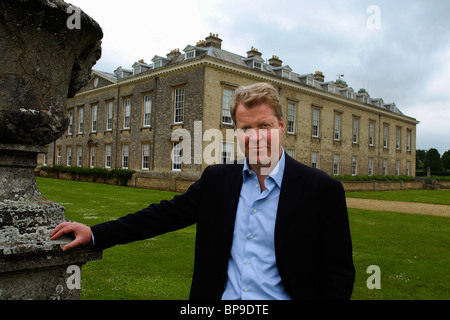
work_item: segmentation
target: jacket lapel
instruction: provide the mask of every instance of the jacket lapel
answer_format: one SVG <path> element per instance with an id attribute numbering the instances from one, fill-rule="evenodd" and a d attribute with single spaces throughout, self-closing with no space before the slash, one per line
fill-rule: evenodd
<path id="1" fill-rule="evenodd" d="M 242 173 L 243 165 L 229 165 L 232 169 L 223 184 L 224 189 L 221 206 L 222 210 L 224 230 L 223 239 L 224 239 L 226 252 L 230 252 L 231 248 L 235 221 L 237 208 L 241 189 L 243 180 Z"/>
<path id="2" fill-rule="evenodd" d="M 286 154 L 285 167 L 278 205 L 275 229 L 275 253 L 280 252 L 285 240 L 287 228 L 289 224 L 289 218 L 295 211 L 297 207 L 297 203 L 301 200 L 302 189 L 304 188 L 303 184 L 298 182 L 300 176 L 295 167 L 297 162 Z"/>

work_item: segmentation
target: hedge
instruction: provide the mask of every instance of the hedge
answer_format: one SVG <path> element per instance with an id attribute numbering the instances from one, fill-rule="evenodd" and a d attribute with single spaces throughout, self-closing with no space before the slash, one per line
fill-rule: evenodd
<path id="1" fill-rule="evenodd" d="M 431 172 L 432 176 L 443 177 L 450 177 L 450 171 L 448 172 L 440 172 L 436 171 L 436 172 L 433 171 Z M 427 176 L 427 172 L 426 171 L 422 171 L 416 170 L 416 176 L 426 177 Z"/>
<path id="2" fill-rule="evenodd" d="M 343 181 L 415 181 L 415 177 L 403 175 L 394 176 L 394 175 L 358 175 L 354 176 L 350 175 L 335 175 L 337 176 L 332 176 L 336 179 Z"/>
<path id="3" fill-rule="evenodd" d="M 89 177 L 93 177 L 94 179 L 101 178 L 114 178 L 120 181 L 122 185 L 126 185 L 128 180 L 135 172 L 134 170 L 122 169 L 111 169 L 111 170 L 103 168 L 92 168 L 74 167 L 70 166 L 68 167 L 57 165 L 51 166 L 44 166 L 40 168 L 40 169 L 49 173 L 68 173 L 72 175 L 72 177 L 80 176 Z"/>
<path id="4" fill-rule="evenodd" d="M 41 170 L 51 173 L 68 173 L 72 175 L 72 177 L 81 176 L 97 178 L 115 178 L 120 181 L 122 185 L 126 185 L 127 181 L 135 171 L 126 169 L 116 169 L 94 168 L 72 167 L 68 167 L 55 165 L 53 166 L 47 166 L 41 167 Z M 343 181 L 415 181 L 415 177 L 401 175 L 397 176 L 391 175 L 358 175 L 354 176 L 350 175 L 334 175 L 333 178 Z M 436 177 L 434 176 L 430 178 L 438 178 L 437 180 L 448 180 L 442 177 Z"/>
<path id="5" fill-rule="evenodd" d="M 433 175 L 427 178 L 429 178 L 434 179 L 438 181 L 450 181 L 450 176 L 437 176 Z"/>

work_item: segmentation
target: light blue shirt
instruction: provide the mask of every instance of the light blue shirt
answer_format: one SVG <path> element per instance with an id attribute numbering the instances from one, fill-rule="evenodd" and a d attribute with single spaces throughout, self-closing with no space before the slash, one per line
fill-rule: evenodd
<path id="1" fill-rule="evenodd" d="M 254 300 L 291 299 L 285 291 L 276 264 L 274 241 L 275 224 L 280 192 L 285 164 L 284 149 L 277 165 L 264 182 L 267 189 L 262 192 L 256 175 L 249 167 L 246 160 L 243 170 L 243 182 L 240 194 L 236 216 L 231 252 L 227 272 L 228 276 L 222 298 L 224 300 Z"/>

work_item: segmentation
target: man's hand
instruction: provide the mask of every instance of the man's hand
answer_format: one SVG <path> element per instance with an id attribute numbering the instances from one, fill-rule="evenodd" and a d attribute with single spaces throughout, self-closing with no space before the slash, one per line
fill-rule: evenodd
<path id="1" fill-rule="evenodd" d="M 52 241 L 58 238 L 62 235 L 69 233 L 74 233 L 75 239 L 71 242 L 65 245 L 62 249 L 62 251 L 66 251 L 81 245 L 87 244 L 91 242 L 92 238 L 91 231 L 90 227 L 79 223 L 73 222 L 63 222 L 56 227 L 53 231 L 50 236 Z"/>

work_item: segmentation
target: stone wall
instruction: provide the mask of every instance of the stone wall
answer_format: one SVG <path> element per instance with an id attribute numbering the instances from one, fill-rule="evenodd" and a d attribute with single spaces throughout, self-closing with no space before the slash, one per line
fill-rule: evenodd
<path id="1" fill-rule="evenodd" d="M 439 181 L 438 183 L 440 187 L 440 188 L 445 189 L 450 189 L 450 181 Z"/>
<path id="2" fill-rule="evenodd" d="M 134 174 L 127 182 L 127 187 L 132 187 L 168 191 L 184 193 L 189 187 L 189 186 L 200 178 L 200 174 L 193 172 L 179 172 L 175 173 L 164 171 L 154 171 L 150 172 L 139 172 Z M 428 189 L 428 185 L 422 180 L 418 181 L 341 181 L 346 192 L 371 191 L 415 190 Z M 37 174 L 43 177 L 92 182 L 120 185 L 120 182 L 113 178 L 109 179 L 97 178 L 97 179 L 75 176 L 66 173 L 54 174 L 49 174 L 41 169 Z M 438 182 L 434 184 L 437 188 L 450 188 L 450 182 Z"/>
<path id="3" fill-rule="evenodd" d="M 147 173 L 138 173 L 133 176 L 134 181 L 134 186 L 138 188 L 153 189 L 167 191 L 179 192 L 182 193 L 188 190 L 189 186 L 200 178 L 200 174 L 194 173 L 180 173 L 176 175 L 165 172 L 149 172 Z"/>
<path id="4" fill-rule="evenodd" d="M 371 191 L 382 191 L 405 190 L 417 190 L 426 188 L 423 181 L 343 181 L 342 183 L 346 192 Z"/>

